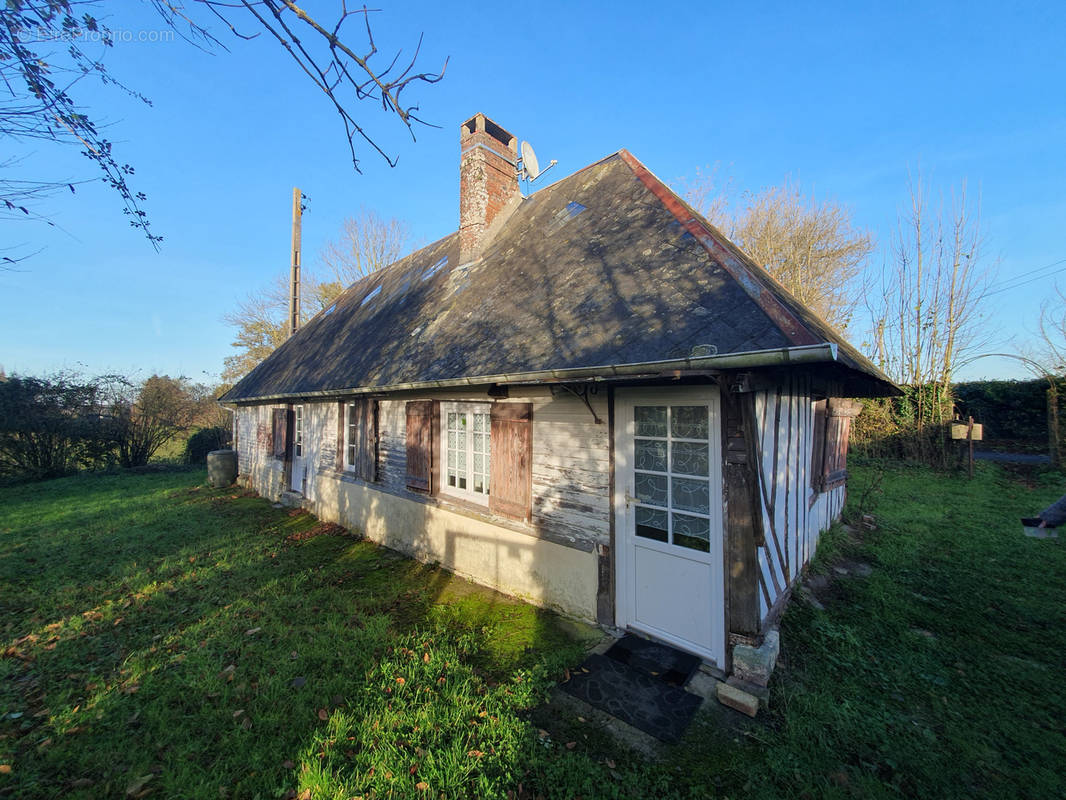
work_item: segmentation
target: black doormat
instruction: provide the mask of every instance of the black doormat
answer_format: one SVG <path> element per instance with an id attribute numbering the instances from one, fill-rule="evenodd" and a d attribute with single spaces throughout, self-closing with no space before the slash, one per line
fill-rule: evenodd
<path id="1" fill-rule="evenodd" d="M 664 644 L 653 642 L 631 634 L 627 634 L 619 640 L 605 653 L 608 657 L 658 678 L 673 686 L 684 687 L 699 666 L 701 660 L 692 654 L 686 653 Z"/>
<path id="2" fill-rule="evenodd" d="M 604 655 L 592 654 L 561 688 L 569 694 L 664 742 L 672 742 L 678 740 L 691 721 L 703 699 L 641 670 Z"/>

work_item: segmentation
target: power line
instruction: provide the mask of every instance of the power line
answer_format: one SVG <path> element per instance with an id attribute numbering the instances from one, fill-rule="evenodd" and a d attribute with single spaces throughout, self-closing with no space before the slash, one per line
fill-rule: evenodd
<path id="1" fill-rule="evenodd" d="M 985 296 L 989 296 L 1014 289 L 1061 272 L 1066 271 L 1066 265 L 1045 274 L 1034 274 L 1061 265 L 1066 264 L 1066 259 L 1060 259 L 1060 260 L 1046 265 L 1020 274 L 1012 277 L 992 286 L 991 291 L 987 292 Z M 1035 276 L 1024 280 L 1019 280 L 1031 275 Z"/>

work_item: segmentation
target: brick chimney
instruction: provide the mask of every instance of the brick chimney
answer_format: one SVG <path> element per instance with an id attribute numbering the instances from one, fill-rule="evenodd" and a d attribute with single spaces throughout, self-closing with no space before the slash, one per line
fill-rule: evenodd
<path id="1" fill-rule="evenodd" d="M 517 141 L 515 137 L 479 112 L 461 126 L 460 193 L 460 261 L 465 262 L 476 258 L 487 240 L 487 233 L 491 224 L 520 194 L 516 170 L 517 160 Z"/>

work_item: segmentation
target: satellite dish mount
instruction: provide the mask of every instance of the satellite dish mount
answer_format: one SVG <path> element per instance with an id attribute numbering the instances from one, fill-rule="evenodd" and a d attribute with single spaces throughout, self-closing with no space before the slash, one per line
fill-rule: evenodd
<path id="1" fill-rule="evenodd" d="M 533 182 L 540 176 L 556 165 L 557 161 L 553 159 L 547 168 L 541 171 L 536 155 L 532 146 L 526 141 L 521 141 L 520 154 L 518 165 L 518 175 L 521 180 L 525 180 L 528 184 Z"/>

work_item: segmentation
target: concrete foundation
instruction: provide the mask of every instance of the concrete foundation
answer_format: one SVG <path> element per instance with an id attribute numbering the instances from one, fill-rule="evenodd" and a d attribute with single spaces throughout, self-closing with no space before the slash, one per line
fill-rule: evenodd
<path id="1" fill-rule="evenodd" d="M 361 533 L 371 540 L 426 563 L 437 563 L 460 576 L 502 592 L 579 619 L 594 622 L 596 617 L 597 563 L 595 554 L 564 546 L 499 526 L 476 516 L 455 512 L 437 505 L 386 493 L 361 484 L 319 474 L 315 487 L 315 498 L 303 504 L 321 520 L 338 524 Z"/>

